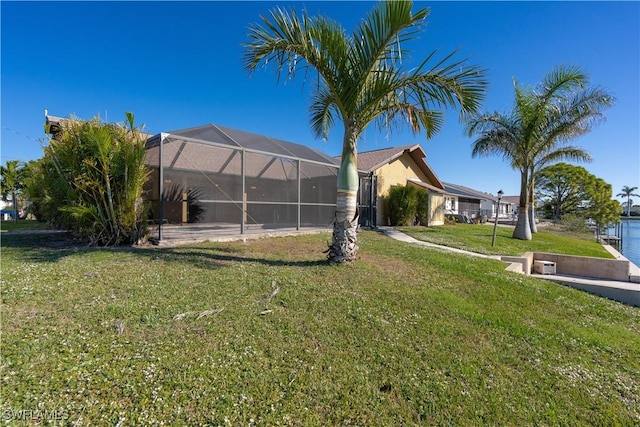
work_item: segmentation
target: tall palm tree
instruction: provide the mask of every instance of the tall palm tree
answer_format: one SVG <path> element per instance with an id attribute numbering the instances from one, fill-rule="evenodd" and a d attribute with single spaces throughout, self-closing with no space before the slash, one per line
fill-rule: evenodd
<path id="1" fill-rule="evenodd" d="M 6 166 L 0 166 L 0 191 L 4 200 L 7 200 L 9 195 L 11 195 L 13 206 L 13 217 L 14 221 L 17 221 L 18 215 L 18 193 L 23 186 L 23 167 L 21 162 L 17 160 L 7 161 Z"/>
<path id="2" fill-rule="evenodd" d="M 311 17 L 305 12 L 299 14 L 276 8 L 266 17 L 262 16 L 262 24 L 252 26 L 249 33 L 250 41 L 245 47 L 244 65 L 250 74 L 261 64 L 275 66 L 279 76 L 284 71 L 289 79 L 299 72 L 315 71 L 317 78 L 312 79 L 314 87 L 310 109 L 310 124 L 315 135 L 326 139 L 330 128 L 338 120 L 342 122 L 344 130 L 341 164 L 338 174 L 336 212 L 333 237 L 328 257 L 331 262 L 337 263 L 355 260 L 357 251 L 356 232 L 358 221 L 356 198 L 359 187 L 359 177 L 357 171 L 357 145 L 362 132 L 374 122 L 382 129 L 392 130 L 397 125 L 408 125 L 415 134 L 424 129 L 428 139 L 442 127 L 444 117 L 441 109 L 449 107 L 460 108 L 462 113 L 472 113 L 477 110 L 485 92 L 484 72 L 475 66 L 466 65 L 466 61 L 449 62 L 455 52 L 431 65 L 436 52 L 430 53 L 419 66 L 411 70 L 403 70 L 401 64 L 407 53 L 403 46 L 420 33 L 429 12 L 427 8 L 411 13 L 412 1 L 390 1 L 377 3 L 367 17 L 360 23 L 351 36 L 336 22 L 323 16 Z"/>
<path id="3" fill-rule="evenodd" d="M 627 217 L 630 217 L 630 211 L 632 202 L 631 198 L 632 196 L 639 197 L 640 197 L 640 195 L 638 194 L 633 193 L 634 191 L 638 189 L 638 187 L 635 187 L 623 186 L 622 191 L 615 196 L 618 197 L 626 197 L 627 199 Z"/>
<path id="4" fill-rule="evenodd" d="M 467 132 L 469 136 L 479 135 L 472 146 L 472 156 L 500 155 L 521 173 L 521 185 L 518 220 L 512 237 L 523 240 L 530 240 L 532 231 L 536 230 L 533 214 L 533 196 L 535 189 L 535 177 L 545 165 L 559 160 L 591 161 L 590 155 L 580 147 L 565 145 L 568 141 L 589 132 L 593 126 L 603 119 L 602 110 L 614 103 L 614 98 L 601 88 L 588 86 L 588 76 L 576 67 L 558 67 L 547 74 L 537 87 L 530 89 L 522 89 L 514 80 L 515 96 L 515 106 L 509 114 L 495 113 L 487 113 L 470 118 L 467 122 Z"/>

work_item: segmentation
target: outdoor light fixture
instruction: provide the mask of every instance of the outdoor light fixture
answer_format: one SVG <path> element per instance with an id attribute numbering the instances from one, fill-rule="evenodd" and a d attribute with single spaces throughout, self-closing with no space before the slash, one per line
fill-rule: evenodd
<path id="1" fill-rule="evenodd" d="M 499 190 L 497 194 L 498 194 L 497 204 L 496 208 L 495 217 L 494 227 L 493 231 L 492 242 L 491 246 L 493 247 L 495 245 L 496 233 L 497 226 L 498 220 L 498 215 L 500 207 L 500 202 L 502 197 L 504 193 L 502 190 Z"/>

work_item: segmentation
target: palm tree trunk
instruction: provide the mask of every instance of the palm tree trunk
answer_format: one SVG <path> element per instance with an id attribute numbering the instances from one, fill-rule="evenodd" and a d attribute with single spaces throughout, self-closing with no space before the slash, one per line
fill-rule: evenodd
<path id="1" fill-rule="evenodd" d="M 17 200 L 16 193 L 15 191 L 12 191 L 13 211 L 14 215 L 13 216 L 14 222 L 17 222 L 18 220 L 18 204 Z"/>
<path id="2" fill-rule="evenodd" d="M 518 218 L 515 229 L 514 228 L 513 238 L 521 240 L 531 240 L 532 236 L 530 227 L 528 211 L 529 208 L 528 203 L 528 187 L 527 183 L 528 179 L 526 172 L 521 172 L 521 187 L 519 207 Z"/>
<path id="3" fill-rule="evenodd" d="M 529 200 L 528 198 L 529 207 L 528 214 L 531 233 L 537 233 L 537 226 L 535 220 L 535 212 L 534 189 L 534 179 L 532 176 L 531 180 L 531 184 L 529 188 L 529 194 L 528 192 Z"/>
<path id="4" fill-rule="evenodd" d="M 356 133 L 346 129 L 341 164 L 338 175 L 336 210 L 333 226 L 332 242 L 328 250 L 328 259 L 330 263 L 352 262 L 356 259 L 358 250 L 356 233 L 358 225 L 357 196 L 359 185 L 359 179 L 357 170 Z"/>

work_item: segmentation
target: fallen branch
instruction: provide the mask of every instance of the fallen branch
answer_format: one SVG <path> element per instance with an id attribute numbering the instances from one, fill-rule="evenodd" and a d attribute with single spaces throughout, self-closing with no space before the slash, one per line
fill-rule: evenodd
<path id="1" fill-rule="evenodd" d="M 280 288 L 276 286 L 276 282 L 274 281 L 272 281 L 272 288 L 274 288 L 274 289 L 270 295 L 266 298 L 265 304 L 267 304 L 279 293 L 280 289 Z"/>
<path id="2" fill-rule="evenodd" d="M 207 316 L 220 313 L 222 310 L 223 312 L 223 308 L 219 308 L 221 309 L 207 310 L 202 312 L 198 315 L 196 320 L 201 318 Z"/>
<path id="3" fill-rule="evenodd" d="M 196 319 L 197 320 L 203 317 L 205 317 L 211 315 L 220 313 L 224 309 L 222 308 L 218 308 L 220 309 L 207 310 L 199 312 L 200 311 L 191 311 L 175 315 L 173 318 L 174 321 L 181 320 L 182 320 L 186 317 L 193 316 L 197 316 Z"/>

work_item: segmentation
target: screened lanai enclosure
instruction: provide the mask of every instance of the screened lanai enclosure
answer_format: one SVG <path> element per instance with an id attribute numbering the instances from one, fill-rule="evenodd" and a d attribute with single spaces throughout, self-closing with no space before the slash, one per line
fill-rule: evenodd
<path id="1" fill-rule="evenodd" d="M 216 125 L 209 125 L 156 135 L 148 139 L 146 163 L 151 172 L 146 191 L 146 197 L 151 203 L 150 221 L 154 226 L 160 241 L 169 232 L 176 234 L 208 230 L 244 234 L 251 230 L 263 230 L 288 228 L 299 230 L 306 227 L 330 228 L 335 212 L 338 164 L 335 159 L 305 146 Z M 362 202 L 370 207 L 369 194 L 362 194 Z M 365 182 L 371 178 L 363 174 Z"/>

